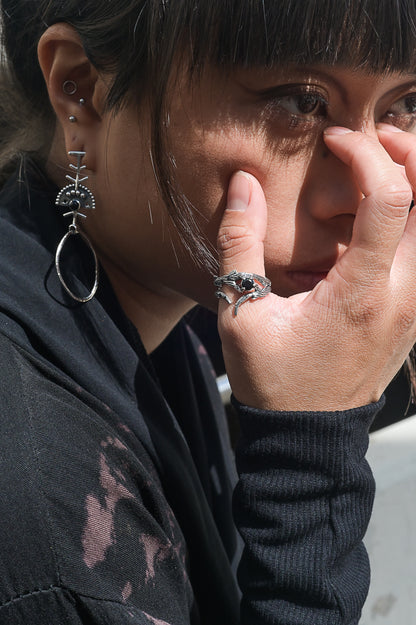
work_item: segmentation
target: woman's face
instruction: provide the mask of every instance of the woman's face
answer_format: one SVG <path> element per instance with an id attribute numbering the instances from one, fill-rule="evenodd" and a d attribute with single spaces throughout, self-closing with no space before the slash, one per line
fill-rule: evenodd
<path id="1" fill-rule="evenodd" d="M 377 122 L 389 122 L 411 132 L 416 124 L 416 76 L 396 73 L 383 76 L 337 67 L 320 66 L 314 67 L 295 66 L 284 70 L 237 70 L 225 77 L 214 70 L 206 71 L 201 79 L 191 85 L 184 79 L 178 79 L 171 90 L 168 135 L 180 187 L 195 207 L 195 216 L 213 245 L 224 208 L 228 183 L 233 172 L 241 169 L 254 175 L 262 185 L 268 205 L 268 222 L 265 246 L 266 274 L 272 281 L 273 291 L 284 296 L 311 289 L 322 279 L 349 244 L 356 210 L 362 196 L 350 169 L 329 152 L 322 139 L 323 130 L 329 125 L 340 125 L 375 135 Z M 107 121 L 98 158 L 95 185 L 98 209 L 91 222 L 91 234 L 110 274 L 113 268 L 130 281 L 157 293 L 184 296 L 208 306 L 216 306 L 211 276 L 193 264 L 183 251 L 180 237 L 171 226 L 155 183 L 148 148 L 148 124 L 145 113 L 137 126 L 137 112 L 132 105 Z"/>

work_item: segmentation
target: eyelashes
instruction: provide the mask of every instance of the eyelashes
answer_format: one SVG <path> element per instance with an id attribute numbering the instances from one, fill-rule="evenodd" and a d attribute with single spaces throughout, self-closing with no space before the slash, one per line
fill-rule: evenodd
<path id="1" fill-rule="evenodd" d="M 416 124 L 416 92 L 412 92 L 400 98 L 393 103 L 385 115 L 383 120 L 396 126 L 405 131 L 412 131 Z"/>
<path id="2" fill-rule="evenodd" d="M 315 94 L 311 92 L 303 93 L 285 96 L 280 98 L 276 101 L 276 105 L 288 112 L 290 115 L 308 118 L 313 117 L 321 117 L 325 115 L 327 106 L 326 102 L 319 94 Z"/>
<path id="3" fill-rule="evenodd" d="M 261 99 L 264 103 L 263 113 L 268 121 L 275 124 L 279 124 L 283 130 L 304 132 L 323 129 L 321 128 L 326 125 L 337 123 L 336 117 L 332 118 L 330 112 L 329 95 L 318 87 L 304 84 L 289 84 L 265 91 L 260 93 Z M 412 131 L 416 129 L 416 92 L 410 92 L 394 101 L 385 112 L 381 113 L 374 121 L 390 123 L 406 131 Z"/>
<path id="4" fill-rule="evenodd" d="M 264 113 L 267 118 L 270 122 L 276 122 L 284 126 L 289 130 L 294 130 L 299 129 L 306 130 L 322 124 L 328 117 L 328 107 L 327 96 L 322 91 L 315 87 L 308 85 L 296 85 L 290 84 L 265 91 L 261 93 L 261 100 L 265 102 Z"/>

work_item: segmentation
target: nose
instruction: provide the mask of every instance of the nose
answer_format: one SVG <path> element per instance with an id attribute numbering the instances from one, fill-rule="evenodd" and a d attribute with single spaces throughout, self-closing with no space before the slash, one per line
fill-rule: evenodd
<path id="1" fill-rule="evenodd" d="M 352 222 L 363 196 L 351 169 L 337 158 L 322 144 L 316 151 L 310 163 L 301 194 L 301 208 L 308 213 L 310 217 L 316 220 L 327 221 L 336 224 L 347 221 Z"/>
<path id="2" fill-rule="evenodd" d="M 363 197 L 351 169 L 331 153 L 322 141 L 316 146 L 314 155 L 311 161 L 308 173 L 305 197 L 305 204 L 311 216 L 319 220 L 332 220 L 341 221 L 355 216 L 359 204 Z M 377 131 L 373 107 L 371 103 L 358 107 L 351 117 L 338 119 L 337 125 L 348 127 L 352 130 L 365 133 L 377 139 Z"/>

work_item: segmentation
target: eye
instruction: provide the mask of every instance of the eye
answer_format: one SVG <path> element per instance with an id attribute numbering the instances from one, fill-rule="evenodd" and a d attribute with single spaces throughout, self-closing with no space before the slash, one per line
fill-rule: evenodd
<path id="1" fill-rule="evenodd" d="M 261 107 L 261 117 L 274 129 L 278 128 L 288 137 L 308 133 L 316 133 L 322 128 L 322 124 L 327 121 L 329 114 L 328 94 L 326 90 L 318 85 L 307 83 L 289 83 L 287 84 L 277 85 L 269 89 L 257 92 L 255 97 L 259 99 Z"/>
<path id="2" fill-rule="evenodd" d="M 413 129 L 416 124 L 416 92 L 414 92 L 402 97 L 391 105 L 388 111 L 387 111 L 383 120 L 393 124 L 403 130 L 410 131 Z"/>
<path id="3" fill-rule="evenodd" d="M 293 115 L 310 117 L 323 115 L 326 111 L 326 102 L 320 95 L 313 93 L 300 93 L 277 98 L 276 103 L 277 104 Z"/>
<path id="4" fill-rule="evenodd" d="M 268 111 L 271 121 L 277 122 L 284 125 L 292 131 L 297 129 L 302 132 L 311 131 L 318 128 L 328 115 L 328 106 L 327 99 L 321 91 L 315 86 L 300 84 L 281 85 L 275 89 L 262 93 L 267 102 L 266 110 Z"/>
<path id="5" fill-rule="evenodd" d="M 389 115 L 393 115 L 414 114 L 416 113 L 416 93 L 412 93 L 403 97 L 394 103 L 390 108 L 388 112 Z"/>

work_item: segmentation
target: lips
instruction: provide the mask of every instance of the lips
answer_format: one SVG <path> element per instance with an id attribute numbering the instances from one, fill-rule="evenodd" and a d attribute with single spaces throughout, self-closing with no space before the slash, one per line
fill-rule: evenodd
<path id="1" fill-rule="evenodd" d="M 334 258 L 334 257 L 323 259 L 312 264 L 299 265 L 286 271 L 286 275 L 293 289 L 297 292 L 309 291 L 313 289 L 321 280 L 325 279 L 328 273 L 338 260 L 339 256 Z"/>

